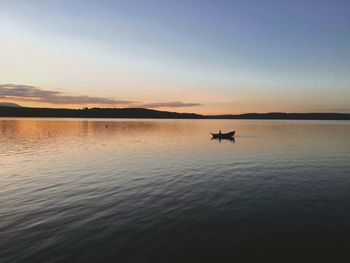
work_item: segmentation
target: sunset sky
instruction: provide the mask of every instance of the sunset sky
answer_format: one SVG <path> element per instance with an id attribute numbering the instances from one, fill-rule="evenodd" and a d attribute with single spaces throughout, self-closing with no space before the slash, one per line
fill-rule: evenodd
<path id="1" fill-rule="evenodd" d="M 82 108 L 86 106 L 113 107 L 146 107 L 164 110 L 210 114 L 277 111 L 296 112 L 350 112 L 350 1 L 330 0 L 265 0 L 218 0 L 214 1 L 200 0 L 163 0 L 117 1 L 63 0 L 59 1 L 41 0 L 0 0 L 0 102 L 13 102 L 26 106 Z"/>

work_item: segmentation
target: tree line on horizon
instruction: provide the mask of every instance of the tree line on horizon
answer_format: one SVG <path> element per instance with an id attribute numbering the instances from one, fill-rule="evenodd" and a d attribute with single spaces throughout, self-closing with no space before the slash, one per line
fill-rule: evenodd
<path id="1" fill-rule="evenodd" d="M 285 113 L 281 112 L 263 113 L 230 114 L 222 115 L 204 115 L 193 113 L 183 113 L 164 111 L 142 108 L 91 108 L 85 107 L 81 109 L 48 108 L 15 107 L 10 106 L 0 106 L 0 117 L 47 117 L 70 118 L 144 118 L 167 119 L 290 119 L 301 120 L 305 119 L 314 120 L 350 120 L 350 114 L 346 113 Z"/>

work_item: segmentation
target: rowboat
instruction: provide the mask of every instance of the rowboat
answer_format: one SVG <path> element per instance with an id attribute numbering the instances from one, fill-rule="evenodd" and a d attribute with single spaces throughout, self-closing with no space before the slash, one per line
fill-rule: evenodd
<path id="1" fill-rule="evenodd" d="M 212 138 L 223 139 L 228 139 L 233 138 L 233 137 L 235 133 L 235 131 L 231 131 L 233 132 L 223 133 L 211 133 L 212 137 Z"/>

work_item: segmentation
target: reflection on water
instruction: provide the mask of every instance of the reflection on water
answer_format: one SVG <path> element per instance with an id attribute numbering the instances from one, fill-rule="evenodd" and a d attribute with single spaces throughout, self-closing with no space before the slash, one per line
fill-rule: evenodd
<path id="1" fill-rule="evenodd" d="M 228 138 L 211 138 L 211 140 L 217 141 L 221 142 L 223 140 L 224 141 L 228 141 L 235 142 L 235 141 L 234 137 L 230 137 Z"/>
<path id="2" fill-rule="evenodd" d="M 281 262 L 303 258 L 311 262 L 338 262 L 348 256 L 350 208 L 350 122 L 328 121 L 181 120 L 139 120 L 13 119 L 2 118 L 0 122 L 0 262 L 59 262 L 66 261 L 83 262 L 89 260 L 131 262 L 198 262 L 240 258 L 260 260 L 261 256 Z M 217 130 L 237 130 L 235 140 L 212 140 L 209 132 Z"/>

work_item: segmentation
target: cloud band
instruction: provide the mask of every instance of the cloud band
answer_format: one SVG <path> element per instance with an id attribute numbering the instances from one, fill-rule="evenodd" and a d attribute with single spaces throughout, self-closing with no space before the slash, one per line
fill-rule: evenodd
<path id="1" fill-rule="evenodd" d="M 173 108 L 180 107 L 187 107 L 202 106 L 198 103 L 188 103 L 177 101 L 172 102 L 146 103 L 142 104 L 135 101 L 121 100 L 103 97 L 96 97 L 81 95 L 70 95 L 64 92 L 47 90 L 37 87 L 28 85 L 8 84 L 0 84 L 0 98 L 34 102 L 38 103 L 61 104 L 81 104 L 85 105 L 89 104 L 106 105 L 119 105 L 148 108 L 154 108 L 169 107 Z"/>

